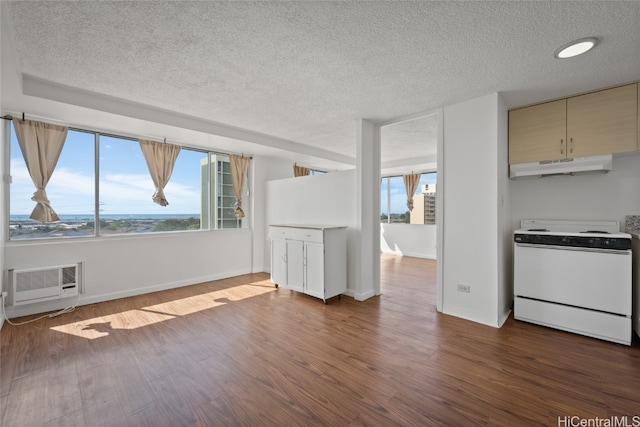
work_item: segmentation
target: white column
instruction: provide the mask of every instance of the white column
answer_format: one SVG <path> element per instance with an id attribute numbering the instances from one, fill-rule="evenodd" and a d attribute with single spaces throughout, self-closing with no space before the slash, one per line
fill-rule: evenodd
<path id="1" fill-rule="evenodd" d="M 0 144 L 0 203 L 2 203 L 2 208 L 0 208 L 0 272 L 4 272 L 5 268 L 4 257 L 5 235 L 9 221 L 6 217 L 9 213 L 6 208 L 8 200 L 6 200 L 5 192 L 8 186 L 8 180 L 9 170 L 5 168 L 9 162 L 5 160 L 5 155 L 8 151 L 9 141 L 9 133 L 8 129 L 10 125 L 8 121 L 0 119 L 1 124 L 0 129 L 2 140 L 6 140 L 7 144 Z M 1 40 L 5 39 L 2 26 L 2 15 L 1 11 L 4 7 L 0 7 L 0 28 Z M 5 291 L 4 274 L 0 274 L 0 291 Z M 0 330 L 4 321 L 4 315 L 0 313 Z M 0 104 L 2 104 L 2 94 L 0 88 Z M 0 304 L 3 302 L 0 298 Z M 0 82 L 1 80 L 1 72 L 0 74 Z"/>
<path id="2" fill-rule="evenodd" d="M 443 174 L 437 177 L 446 183 L 443 196 L 444 222 L 442 256 L 437 267 L 443 272 L 442 309 L 444 313 L 496 327 L 500 326 L 507 317 L 512 295 L 509 263 L 511 242 L 505 235 L 511 231 L 508 207 L 504 205 L 504 198 L 509 192 L 507 168 L 507 116 L 506 107 L 496 92 L 479 98 L 444 107 L 444 141 L 445 149 L 442 168 Z M 469 287 L 467 292 L 458 291 L 460 285 Z"/>
<path id="3" fill-rule="evenodd" d="M 380 134 L 379 127 L 364 119 L 359 119 L 357 123 L 357 144 L 356 155 L 357 159 L 356 174 L 356 187 L 357 261 L 357 274 L 354 299 L 361 301 L 380 294 L 380 154 Z"/>

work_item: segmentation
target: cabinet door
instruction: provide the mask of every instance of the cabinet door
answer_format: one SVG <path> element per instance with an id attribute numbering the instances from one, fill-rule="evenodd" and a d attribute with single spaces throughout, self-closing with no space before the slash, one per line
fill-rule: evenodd
<path id="1" fill-rule="evenodd" d="M 276 284 L 283 286 L 287 286 L 287 247 L 284 239 L 271 239 L 271 281 Z"/>
<path id="2" fill-rule="evenodd" d="M 305 288 L 304 292 L 310 295 L 320 298 L 325 299 L 324 252 L 324 245 L 320 243 L 305 242 Z"/>
<path id="3" fill-rule="evenodd" d="M 303 292 L 304 278 L 304 247 L 302 241 L 294 240 L 286 240 L 287 262 L 287 287 L 296 291 Z"/>
<path id="4" fill-rule="evenodd" d="M 568 157 L 575 157 L 613 153 L 635 151 L 637 147 L 637 83 L 620 87 L 569 98 L 567 106 L 567 121 Z"/>
<path id="5" fill-rule="evenodd" d="M 509 164 L 539 161 L 561 159 L 566 157 L 566 100 L 565 99 L 509 111 Z"/>

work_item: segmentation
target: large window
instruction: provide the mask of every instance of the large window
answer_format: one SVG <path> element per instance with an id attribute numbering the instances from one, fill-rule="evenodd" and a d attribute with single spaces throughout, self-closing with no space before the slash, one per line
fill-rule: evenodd
<path id="1" fill-rule="evenodd" d="M 163 207 L 151 201 L 155 188 L 138 142 L 133 140 L 100 135 L 100 160 L 99 187 L 100 191 L 99 212 L 101 234 L 113 234 L 191 230 L 201 230 L 202 217 L 208 216 L 208 201 L 202 199 L 201 176 L 200 164 L 202 160 L 206 161 L 209 153 L 183 148 L 178 156 L 169 182 L 164 190 L 169 205 Z M 205 196 L 207 187 L 203 189 Z"/>
<path id="2" fill-rule="evenodd" d="M 14 130 L 11 125 L 10 144 L 10 173 L 12 177 L 10 188 L 10 240 L 17 239 L 88 236 L 248 227 L 247 218 L 237 219 L 234 214 L 235 198 L 231 181 L 228 155 L 186 148 L 182 148 L 174 166 L 171 178 L 164 190 L 169 205 L 163 207 L 151 201 L 155 188 L 139 144 L 137 140 L 85 131 L 69 130 L 60 158 L 46 189 L 51 205 L 60 218 L 59 222 L 43 223 L 32 220 L 28 217 L 36 204 L 30 199 L 35 189 L 27 170 Z M 248 192 L 245 183 L 243 209 L 248 212 Z"/>
<path id="3" fill-rule="evenodd" d="M 31 198 L 35 190 L 33 182 L 30 177 L 18 143 L 14 128 L 11 126 L 10 143 L 10 169 L 11 181 L 9 194 L 10 200 L 10 226 L 9 235 L 10 239 L 24 239 L 35 238 L 92 236 L 96 233 L 94 216 L 95 206 L 95 135 L 88 133 L 70 130 L 55 170 L 48 183 L 46 190 L 51 205 L 61 220 L 55 223 L 41 223 L 28 218 L 36 204 Z"/>
<path id="4" fill-rule="evenodd" d="M 414 209 L 410 212 L 407 206 L 407 196 L 402 176 L 390 176 L 382 178 L 380 190 L 381 210 L 380 217 L 382 223 L 388 223 L 435 224 L 435 192 L 437 177 L 436 173 L 422 173 L 416 192 L 413 197 Z"/>

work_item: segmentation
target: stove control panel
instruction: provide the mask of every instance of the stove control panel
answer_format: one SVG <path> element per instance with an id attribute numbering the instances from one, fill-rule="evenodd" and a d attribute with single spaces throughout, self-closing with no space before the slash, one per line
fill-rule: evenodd
<path id="1" fill-rule="evenodd" d="M 517 231 L 514 235 L 514 242 L 519 243 L 535 244 L 546 245 L 585 248 L 623 250 L 627 250 L 631 249 L 631 238 L 613 237 L 574 236 L 546 234 L 518 234 Z"/>

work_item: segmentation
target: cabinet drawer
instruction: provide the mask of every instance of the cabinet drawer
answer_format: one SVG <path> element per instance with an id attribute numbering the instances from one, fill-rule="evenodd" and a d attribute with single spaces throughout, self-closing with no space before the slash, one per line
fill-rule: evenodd
<path id="1" fill-rule="evenodd" d="M 269 229 L 269 238 L 274 239 L 288 239 L 312 242 L 323 243 L 323 230 L 315 229 L 310 229 L 291 227 L 287 227 L 271 226 Z"/>
<path id="2" fill-rule="evenodd" d="M 271 226 L 269 229 L 269 238 L 272 239 L 292 239 L 293 237 L 293 231 L 294 229 L 287 227 L 277 227 Z"/>
<path id="3" fill-rule="evenodd" d="M 300 240 L 308 242 L 314 242 L 323 243 L 323 231 L 315 229 L 304 229 L 294 228 L 293 231 L 293 239 Z"/>

